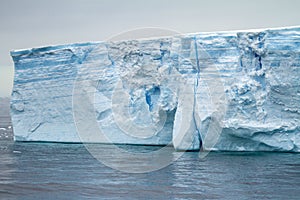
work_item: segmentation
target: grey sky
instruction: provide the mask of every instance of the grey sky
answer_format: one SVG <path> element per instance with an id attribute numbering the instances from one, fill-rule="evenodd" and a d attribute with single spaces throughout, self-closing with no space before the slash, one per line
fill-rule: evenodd
<path id="1" fill-rule="evenodd" d="M 146 1 L 140 0 L 26 0 L 0 0 L 0 96 L 9 96 L 11 91 L 13 68 L 13 64 L 9 55 L 9 50 L 56 44 L 105 40 L 111 36 L 130 29 L 145 27 L 157 27 L 175 30 L 182 33 L 208 31 L 258 28 L 269 27 L 291 26 L 300 25 L 300 1 L 296 0 L 253 0 L 249 1 L 245 0 L 173 0 L 150 0 Z"/>

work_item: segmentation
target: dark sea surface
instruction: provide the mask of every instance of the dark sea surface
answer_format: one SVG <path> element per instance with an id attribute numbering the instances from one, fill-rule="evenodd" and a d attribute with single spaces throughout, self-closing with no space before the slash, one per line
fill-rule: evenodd
<path id="1" fill-rule="evenodd" d="M 170 147 L 170 154 L 174 159 L 169 166 L 152 172 L 136 174 L 122 172 L 104 165 L 90 154 L 83 144 L 39 143 L 14 143 L 7 127 L 7 131 L 2 131 L 0 139 L 0 199 L 300 199 L 300 154 L 293 153 L 239 152 L 211 152 L 203 159 L 199 159 L 199 152 L 185 152 L 176 162 L 174 158 L 182 152 L 175 152 Z M 112 159 L 120 168 L 129 166 L 136 161 L 121 157 L 112 150 L 112 145 L 95 144 L 96 148 L 104 150 L 106 159 Z M 129 146 L 120 147 L 130 152 L 148 152 L 155 151 L 161 147 L 145 146 Z M 147 163 L 140 163 L 138 167 L 145 168 L 149 167 Z"/>

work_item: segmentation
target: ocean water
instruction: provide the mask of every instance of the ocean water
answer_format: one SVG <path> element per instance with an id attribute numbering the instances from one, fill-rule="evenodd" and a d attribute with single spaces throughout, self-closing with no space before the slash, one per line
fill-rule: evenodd
<path id="1" fill-rule="evenodd" d="M 137 174 L 127 173 L 108 167 L 95 158 L 89 152 L 83 144 L 33 143 L 15 143 L 10 139 L 1 139 L 0 144 L 0 199 L 300 199 L 300 154 L 288 153 L 246 152 L 241 153 L 235 152 L 211 152 L 205 159 L 200 159 L 197 152 L 186 152 L 177 160 L 172 161 L 170 165 L 162 169 L 151 172 Z M 113 160 L 121 167 L 129 165 L 132 160 L 122 158 L 113 152 L 111 145 L 104 145 L 98 144 L 94 147 L 104 150 L 106 158 Z M 130 152 L 143 152 L 156 151 L 158 147 L 144 146 L 123 146 L 122 148 Z M 175 152 L 170 148 L 171 155 L 175 157 L 181 152 Z M 140 163 L 140 167 L 147 167 L 147 164 Z"/>

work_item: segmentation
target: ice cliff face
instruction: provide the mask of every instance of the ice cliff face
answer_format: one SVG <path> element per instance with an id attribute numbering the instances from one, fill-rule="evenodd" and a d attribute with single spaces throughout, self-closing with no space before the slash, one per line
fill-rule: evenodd
<path id="1" fill-rule="evenodd" d="M 300 152 L 300 27 L 267 30 L 189 34 L 165 38 L 112 42 L 91 43 L 54 46 L 11 52 L 15 65 L 15 74 L 11 105 L 11 111 L 15 141 L 89 142 L 102 142 L 106 143 L 172 145 L 179 150 L 197 150 L 201 147 L 206 150 L 253 151 L 289 151 Z"/>

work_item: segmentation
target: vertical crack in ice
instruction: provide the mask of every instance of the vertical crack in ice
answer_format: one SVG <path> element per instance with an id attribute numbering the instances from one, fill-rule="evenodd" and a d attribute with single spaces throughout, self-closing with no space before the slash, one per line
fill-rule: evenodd
<path id="1" fill-rule="evenodd" d="M 195 79 L 194 88 L 194 94 L 193 111 L 193 120 L 197 136 L 196 134 L 196 136 L 198 140 L 199 144 L 199 150 L 201 147 L 201 139 L 200 130 L 198 128 L 196 117 L 195 108 L 196 110 L 197 92 L 198 86 L 200 78 L 200 70 L 199 59 L 197 43 L 196 37 L 194 37 L 194 43 L 195 53 L 197 69 L 197 75 Z"/>
<path id="2" fill-rule="evenodd" d="M 195 35 L 194 39 L 194 43 L 195 53 L 196 60 L 197 70 L 197 77 L 201 76 L 200 75 L 200 71 L 199 58 L 198 52 L 197 41 L 196 36 Z"/>
<path id="3" fill-rule="evenodd" d="M 255 52 L 253 53 L 255 58 L 257 58 L 257 63 L 258 61 L 256 68 L 256 70 L 261 70 L 262 68 L 262 60 L 261 55 L 260 55 Z"/>

